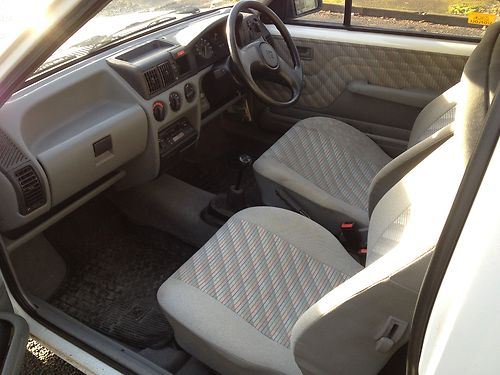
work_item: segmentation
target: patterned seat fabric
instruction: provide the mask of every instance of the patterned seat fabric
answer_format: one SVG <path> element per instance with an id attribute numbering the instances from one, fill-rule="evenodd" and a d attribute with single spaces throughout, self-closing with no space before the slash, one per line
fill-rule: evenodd
<path id="1" fill-rule="evenodd" d="M 262 158 L 273 159 L 306 179 L 333 197 L 354 206 L 367 211 L 368 207 L 368 189 L 373 178 L 381 168 L 391 160 L 388 156 L 379 149 L 373 141 L 354 128 L 334 119 L 320 118 L 311 118 L 300 122 L 275 143 L 270 149 L 263 154 Z"/>
<path id="2" fill-rule="evenodd" d="M 345 123 L 331 118 L 315 117 L 300 121 L 286 133 L 254 163 L 254 168 L 264 203 L 271 206 L 292 208 L 276 191 L 285 191 L 313 219 L 335 234 L 339 234 L 339 227 L 342 222 L 354 220 L 362 227 L 367 227 L 369 219 L 368 213 L 371 183 L 379 171 L 392 160 L 380 147 L 365 134 Z M 454 104 L 443 104 L 444 100 L 440 97 L 426 108 L 417 120 L 409 144 L 409 148 L 431 136 L 454 121 L 456 112 Z"/>
<path id="3" fill-rule="evenodd" d="M 238 212 L 196 253 L 161 286 L 158 292 L 158 301 L 174 329 L 177 342 L 187 351 L 222 374 L 241 375 L 300 375 L 301 371 L 293 361 L 292 352 L 293 329 L 301 316 L 333 289 L 343 284 L 363 269 L 345 250 L 337 239 L 327 230 L 308 218 L 290 211 L 272 207 L 253 207 Z"/>
<path id="4" fill-rule="evenodd" d="M 303 250 L 296 247 L 280 236 L 260 226 L 240 218 L 233 217 L 227 223 L 214 237 L 172 276 L 206 293 L 241 317 L 267 337 L 288 348 L 290 344 L 291 329 L 302 314 L 329 291 L 348 279 L 348 275 L 311 257 Z"/>

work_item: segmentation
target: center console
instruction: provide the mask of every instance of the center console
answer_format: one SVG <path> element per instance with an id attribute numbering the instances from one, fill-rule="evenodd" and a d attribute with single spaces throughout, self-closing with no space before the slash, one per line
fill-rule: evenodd
<path id="1" fill-rule="evenodd" d="M 158 136 L 159 150 L 161 162 L 161 169 L 168 165 L 173 156 L 184 151 L 196 142 L 197 132 L 187 118 L 182 118 L 164 128 L 160 129 Z"/>

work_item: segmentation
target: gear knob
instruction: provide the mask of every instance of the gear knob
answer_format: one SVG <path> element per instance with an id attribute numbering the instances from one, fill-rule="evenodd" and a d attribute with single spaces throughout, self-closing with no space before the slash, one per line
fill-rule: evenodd
<path id="1" fill-rule="evenodd" d="M 239 162 L 242 167 L 246 167 L 250 165 L 251 164 L 253 160 L 252 159 L 249 155 L 245 154 L 241 154 L 240 156 L 239 154 L 238 160 Z"/>
<path id="2" fill-rule="evenodd" d="M 239 190 L 241 187 L 241 185 L 245 169 L 251 165 L 253 161 L 251 157 L 246 154 L 242 154 L 238 156 L 238 161 L 240 165 L 240 169 L 239 169 L 237 182 L 234 189 Z"/>

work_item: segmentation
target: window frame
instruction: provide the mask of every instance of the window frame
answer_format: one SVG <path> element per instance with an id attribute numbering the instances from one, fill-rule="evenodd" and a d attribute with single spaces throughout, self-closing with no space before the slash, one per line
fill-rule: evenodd
<path id="1" fill-rule="evenodd" d="M 373 33 L 406 36 L 455 41 L 478 43 L 481 39 L 480 37 L 464 36 L 449 34 L 445 34 L 429 32 L 422 32 L 399 29 L 395 29 L 376 27 L 362 26 L 352 25 L 352 18 L 353 0 L 344 0 L 344 7 L 343 22 L 339 23 L 320 21 L 305 19 L 301 19 L 302 15 L 299 16 L 290 11 L 284 12 L 285 16 L 281 17 L 284 21 L 285 24 L 342 30 L 346 30 L 356 32 L 369 32 Z M 293 0 L 289 0 L 290 8 L 293 8 L 294 4 Z M 320 11 L 323 3 L 321 2 L 317 11 Z M 274 0 L 273 3 L 279 2 L 279 0 Z"/>

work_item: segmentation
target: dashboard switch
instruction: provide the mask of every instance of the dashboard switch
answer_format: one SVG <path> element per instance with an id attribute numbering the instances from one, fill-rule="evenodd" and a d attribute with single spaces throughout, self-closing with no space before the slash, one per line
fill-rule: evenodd
<path id="1" fill-rule="evenodd" d="M 153 105 L 153 115 L 155 119 L 156 120 L 160 122 L 164 120 L 165 118 L 166 112 L 164 103 L 160 101 L 156 101 Z"/>
<path id="2" fill-rule="evenodd" d="M 191 83 L 187 83 L 184 87 L 184 94 L 187 101 L 188 102 L 192 102 L 194 99 L 196 95 L 196 92 L 194 87 Z"/>
<path id="3" fill-rule="evenodd" d="M 169 97 L 170 106 L 173 111 L 178 111 L 181 107 L 181 95 L 177 92 L 172 92 Z"/>

